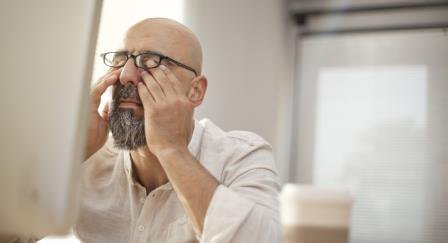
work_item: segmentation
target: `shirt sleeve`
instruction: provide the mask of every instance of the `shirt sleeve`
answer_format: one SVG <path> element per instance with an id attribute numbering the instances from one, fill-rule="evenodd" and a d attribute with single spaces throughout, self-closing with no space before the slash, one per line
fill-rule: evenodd
<path id="1" fill-rule="evenodd" d="M 200 242 L 206 243 L 245 242 L 271 243 L 280 242 L 281 234 L 281 228 L 279 220 L 278 195 L 280 189 L 280 185 L 271 149 L 267 142 L 249 143 L 236 158 L 225 166 L 223 173 L 223 182 L 217 188 L 213 196 L 206 214 L 203 231 L 200 237 Z"/>

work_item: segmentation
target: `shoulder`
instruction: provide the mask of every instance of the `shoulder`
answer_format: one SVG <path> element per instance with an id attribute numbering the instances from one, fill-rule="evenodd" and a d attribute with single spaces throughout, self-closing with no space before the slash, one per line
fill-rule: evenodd
<path id="1" fill-rule="evenodd" d="M 209 120 L 205 119 L 200 121 L 200 124 L 203 128 L 203 135 L 201 141 L 201 156 L 204 161 L 200 161 L 211 170 L 216 172 L 216 176 L 223 181 L 230 170 L 231 174 L 235 174 L 243 173 L 249 170 L 257 168 L 267 169 L 272 171 L 276 171 L 276 167 L 271 145 L 267 141 L 257 134 L 249 131 L 233 131 L 225 132 Z"/>
<path id="2" fill-rule="evenodd" d="M 206 142 L 211 142 L 212 144 L 228 146 L 233 147 L 243 147 L 247 148 L 252 147 L 265 147 L 269 149 L 271 148 L 270 144 L 264 139 L 259 135 L 253 132 L 247 131 L 235 130 L 226 132 L 220 128 L 211 121 L 207 119 L 203 119 L 198 123 L 203 127 L 204 131 L 204 137 L 206 140 Z"/>
<path id="3" fill-rule="evenodd" d="M 205 164 L 221 184 L 231 189 L 235 192 L 242 193 L 245 197 L 259 204 L 272 208 L 276 208 L 276 196 L 280 188 L 280 182 L 271 146 L 267 141 L 257 134 L 247 131 L 233 131 L 225 132 L 209 121 L 201 121 L 201 125 L 205 125 L 204 134 L 204 140 L 202 148 L 206 151 L 207 156 L 203 156 L 201 163 Z"/>

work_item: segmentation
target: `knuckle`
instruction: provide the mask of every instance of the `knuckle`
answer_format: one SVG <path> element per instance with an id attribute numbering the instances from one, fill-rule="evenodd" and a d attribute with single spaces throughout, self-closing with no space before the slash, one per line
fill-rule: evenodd
<path id="1" fill-rule="evenodd" d="M 166 100 L 168 106 L 171 107 L 175 107 L 177 104 L 177 99 L 169 98 L 168 100 L 167 98 L 167 102 Z"/>
<path id="2" fill-rule="evenodd" d="M 141 75 L 142 78 L 146 83 L 149 79 L 149 74 L 146 72 L 142 72 Z"/>
<path id="3" fill-rule="evenodd" d="M 154 80 L 150 80 L 147 84 L 147 86 L 151 89 L 152 89 L 156 88 L 156 84 Z"/>
<path id="4" fill-rule="evenodd" d="M 184 101 L 181 99 L 175 99 L 173 103 L 175 106 L 183 106 L 184 105 Z"/>
<path id="5" fill-rule="evenodd" d="M 148 94 L 144 89 L 140 88 L 140 90 L 139 94 L 141 97 L 141 98 L 145 100 L 146 98 L 147 100 Z"/>
<path id="6" fill-rule="evenodd" d="M 151 107 L 153 108 L 149 110 L 149 114 L 153 116 L 158 116 L 156 115 L 160 114 L 160 107 L 156 106 L 153 106 L 155 107 Z"/>
<path id="7" fill-rule="evenodd" d="M 147 83 L 147 85 L 148 89 L 152 92 L 156 92 L 158 87 L 158 85 L 155 80 L 151 80 L 151 81 Z"/>
<path id="8" fill-rule="evenodd" d="M 189 101 L 187 97 L 182 97 L 179 99 L 182 105 L 188 105 L 189 103 Z"/>
<path id="9" fill-rule="evenodd" d="M 159 103 L 157 107 L 156 105 L 156 109 L 158 109 L 160 111 L 167 110 L 170 106 L 170 104 L 168 103 Z"/>
<path id="10" fill-rule="evenodd" d="M 145 90 L 145 84 L 141 83 L 139 83 L 137 84 L 137 88 L 140 92 L 144 92 Z"/>
<path id="11" fill-rule="evenodd" d="M 146 83 L 149 84 L 154 85 L 156 81 L 155 80 L 153 76 L 148 74 L 146 77 Z"/>
<path id="12" fill-rule="evenodd" d="M 157 68 L 153 68 L 155 69 L 150 70 L 151 75 L 154 77 L 158 76 L 157 75 Z"/>

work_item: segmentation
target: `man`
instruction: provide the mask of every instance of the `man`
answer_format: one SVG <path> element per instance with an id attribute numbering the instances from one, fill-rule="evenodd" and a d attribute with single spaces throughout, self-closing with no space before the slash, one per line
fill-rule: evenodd
<path id="1" fill-rule="evenodd" d="M 277 196 L 280 187 L 270 146 L 261 138 L 253 133 L 237 131 L 224 132 L 208 120 L 197 121 L 193 119 L 193 112 L 203 101 L 207 86 L 207 78 L 201 74 L 202 53 L 199 41 L 189 29 L 179 23 L 168 19 L 157 18 L 143 20 L 130 28 L 125 36 L 122 48 L 115 52 L 103 54 L 104 63 L 112 68 L 91 90 L 91 117 L 86 160 L 82 165 L 83 172 L 82 185 L 82 201 L 79 219 L 73 230 L 81 241 L 89 243 L 136 242 L 279 242 L 280 230 Z M 98 111 L 101 96 L 109 86 L 113 87 L 112 101 L 100 115 Z M 109 129 L 113 136 L 108 139 Z"/>

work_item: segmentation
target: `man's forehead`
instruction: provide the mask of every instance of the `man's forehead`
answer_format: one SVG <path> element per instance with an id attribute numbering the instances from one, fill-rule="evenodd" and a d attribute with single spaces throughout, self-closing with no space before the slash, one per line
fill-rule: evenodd
<path id="1" fill-rule="evenodd" d="M 159 53 L 166 56 L 175 55 L 175 52 L 172 47 L 170 47 L 169 43 L 161 41 L 156 38 L 152 37 L 141 37 L 137 36 L 133 37 L 133 36 L 129 37 L 127 36 L 124 40 L 123 45 L 117 50 L 122 51 L 126 51 L 135 54 L 147 51 L 151 51 Z"/>
<path id="2" fill-rule="evenodd" d="M 169 19 L 147 19 L 140 22 L 131 27 L 127 32 L 123 41 L 122 49 L 132 53 L 135 53 L 150 50 L 165 55 L 192 66 L 197 70 L 201 70 L 202 58 L 202 51 L 199 42 L 194 34 L 186 27 L 181 24 Z"/>

